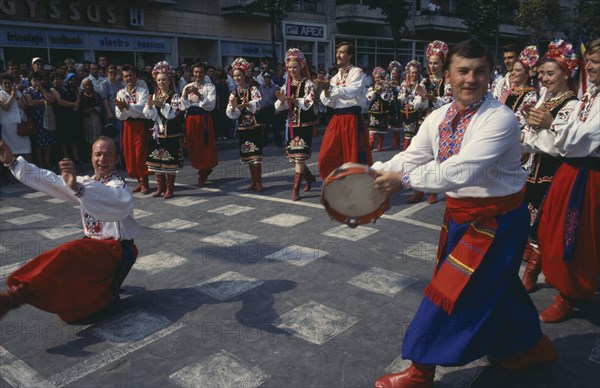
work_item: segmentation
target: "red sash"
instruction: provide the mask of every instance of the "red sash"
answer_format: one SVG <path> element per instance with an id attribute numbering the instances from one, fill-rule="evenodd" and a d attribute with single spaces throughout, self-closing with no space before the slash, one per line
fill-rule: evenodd
<path id="1" fill-rule="evenodd" d="M 504 197 L 476 198 L 464 198 L 458 199 L 446 197 L 446 209 L 438 246 L 437 259 L 432 280 L 425 290 L 425 295 L 435 304 L 450 315 L 458 298 L 473 274 L 481 263 L 493 241 L 498 225 L 496 219 L 498 215 L 507 213 L 517 208 L 524 202 L 524 190 Z M 450 219 L 459 224 L 470 222 L 468 229 L 444 262 L 440 265 L 447 241 L 448 233 L 448 223 Z"/>

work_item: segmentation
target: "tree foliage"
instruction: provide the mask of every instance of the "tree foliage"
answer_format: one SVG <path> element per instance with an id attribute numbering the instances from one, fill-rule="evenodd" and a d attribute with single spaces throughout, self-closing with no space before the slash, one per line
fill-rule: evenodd
<path id="1" fill-rule="evenodd" d="M 248 14 L 267 15 L 271 25 L 271 45 L 273 62 L 274 64 L 278 62 L 276 50 L 277 32 L 275 31 L 279 30 L 281 36 L 281 24 L 284 19 L 286 19 L 289 12 L 293 11 L 294 5 L 297 1 L 291 0 L 255 0 L 243 6 L 243 10 Z"/>
<path id="2" fill-rule="evenodd" d="M 369 0 L 364 3 L 369 5 L 369 9 L 381 9 L 382 14 L 391 31 L 394 43 L 394 56 L 396 56 L 398 42 L 405 37 L 411 36 L 413 32 L 407 27 L 406 23 L 413 15 L 412 2 L 404 0 Z"/>
<path id="3" fill-rule="evenodd" d="M 516 2 L 511 0 L 461 0 L 458 6 L 458 12 L 464 23 L 467 27 L 470 33 L 475 37 L 481 40 L 485 40 L 495 35 L 503 19 L 503 15 L 510 14 L 516 7 Z"/>
<path id="4" fill-rule="evenodd" d="M 583 41 L 588 41 L 600 37 L 600 0 L 593 0 L 589 1 L 581 0 L 575 7 L 572 21 L 573 21 L 576 36 L 575 38 L 581 37 Z"/>
<path id="5" fill-rule="evenodd" d="M 549 30 L 556 30 L 561 23 L 561 15 L 560 0 L 530 0 L 519 3 L 518 13 L 516 17 L 516 21 L 519 29 L 524 32 L 529 36 L 530 41 L 529 43 L 537 45 Z"/>

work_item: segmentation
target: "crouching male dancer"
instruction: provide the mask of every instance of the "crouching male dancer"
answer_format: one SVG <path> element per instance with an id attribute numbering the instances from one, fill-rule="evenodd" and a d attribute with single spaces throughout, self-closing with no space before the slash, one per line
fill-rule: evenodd
<path id="1" fill-rule="evenodd" d="M 131 191 L 126 182 L 114 170 L 119 159 L 114 141 L 107 137 L 99 137 L 92 146 L 92 163 L 95 176 L 76 176 L 73 160 L 65 159 L 59 162 L 60 176 L 50 171 L 41 169 L 25 161 L 22 157 L 14 158 L 11 149 L 4 143 L 0 141 L 0 162 L 4 163 L 18 180 L 32 188 L 52 196 L 80 206 L 85 237 L 69 242 L 36 257 L 17 269 L 7 280 L 8 290 L 0 294 L 0 317 L 10 310 L 24 304 L 29 304 L 45 311 L 56 313 L 63 321 L 70 323 L 87 317 L 107 306 L 112 300 L 118 300 L 119 288 L 137 258 L 138 252 L 133 240 L 141 229 L 133 217 L 133 199 Z"/>
<path id="2" fill-rule="evenodd" d="M 555 361 L 558 355 L 551 341 L 542 333 L 537 311 L 519 279 L 518 272 L 528 233 L 528 213 L 523 194 L 526 172 L 520 168 L 519 130 L 514 114 L 495 99 L 486 97 L 492 66 L 491 56 L 479 42 L 470 40 L 459 44 L 450 51 L 445 68 L 456 100 L 430 114 L 408 148 L 385 163 L 377 162 L 372 167 L 382 174 L 375 180 L 375 187 L 388 195 L 411 187 L 417 190 L 435 193 L 446 192 L 447 205 L 440 237 L 437 259 L 432 280 L 425 290 L 425 296 L 403 340 L 402 357 L 413 362 L 405 372 L 385 375 L 375 381 L 375 387 L 430 387 L 433 383 L 436 365 L 451 366 L 463 365 L 487 355 L 498 361 L 500 366 L 509 370 L 522 370 L 530 366 Z"/>

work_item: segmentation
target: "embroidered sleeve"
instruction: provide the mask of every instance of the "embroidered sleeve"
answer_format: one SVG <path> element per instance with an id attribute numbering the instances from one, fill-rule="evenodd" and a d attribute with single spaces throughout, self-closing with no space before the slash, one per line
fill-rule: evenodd
<path id="1" fill-rule="evenodd" d="M 85 180 L 78 183 L 84 187 L 85 192 L 80 198 L 82 206 L 88 214 L 101 221 L 118 221 L 128 217 L 133 210 L 133 197 L 131 191 L 125 182 L 119 177 L 115 177 L 105 184 L 91 179 Z"/>
<path id="2" fill-rule="evenodd" d="M 204 83 L 201 89 L 204 98 L 200 101 L 198 103 L 199 106 L 207 111 L 213 111 L 216 105 L 216 90 L 215 86 L 211 83 L 212 84 Z"/>
<path id="3" fill-rule="evenodd" d="M 237 98 L 234 92 L 232 92 L 229 97 L 229 102 L 226 109 L 226 115 L 231 119 L 236 119 L 241 115 L 241 111 L 236 107 L 234 108 L 231 101 L 235 101 Z"/>
<path id="4" fill-rule="evenodd" d="M 330 98 L 335 99 L 335 98 L 350 99 L 357 98 L 360 93 L 364 93 L 363 84 L 363 79 L 364 75 L 361 69 L 357 67 L 353 67 L 349 72 L 345 81 L 338 84 L 335 82 L 331 82 L 329 92 Z M 337 73 L 334 79 L 334 81 L 337 77 Z M 338 80 L 342 80 L 341 76 Z"/>
<path id="5" fill-rule="evenodd" d="M 304 88 L 304 97 L 298 98 L 298 105 L 301 109 L 306 111 L 313 107 L 314 99 L 314 86 L 310 80 L 306 80 Z"/>

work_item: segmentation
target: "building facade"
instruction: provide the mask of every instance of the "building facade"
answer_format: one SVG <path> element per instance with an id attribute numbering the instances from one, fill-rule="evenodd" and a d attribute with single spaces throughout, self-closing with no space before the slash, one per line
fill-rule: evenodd
<path id="1" fill-rule="evenodd" d="M 109 63 L 130 63 L 140 67 L 165 59 L 171 63 L 203 61 L 218 67 L 231 63 L 234 58 L 241 56 L 257 64 L 262 57 L 272 57 L 271 22 L 267 11 L 249 14 L 241 8 L 253 0 L 124 0 L 120 1 L 54 0 L 0 0 L 0 59 L 23 61 L 42 56 L 48 63 L 58 64 L 68 57 L 80 62 L 86 60 L 94 61 L 101 56 L 107 56 Z M 335 45 L 342 41 L 351 41 L 356 47 L 355 64 L 369 68 L 386 64 L 395 58 L 403 63 L 415 58 L 425 63 L 424 52 L 429 41 L 440 38 L 451 44 L 470 36 L 457 11 L 458 0 L 413 0 L 413 16 L 408 23 L 410 36 L 396 43 L 397 49 L 394 53 L 394 42 L 380 9 L 370 9 L 365 0 L 302 0 L 294 2 L 294 8 L 285 19 L 274 24 L 276 36 L 275 52 L 280 62 L 287 47 L 299 47 L 313 66 L 335 64 Z M 513 41 L 524 40 L 525 36 L 512 24 L 501 24 L 499 36 L 499 45 Z M 563 2 L 568 9 L 571 2 Z"/>

